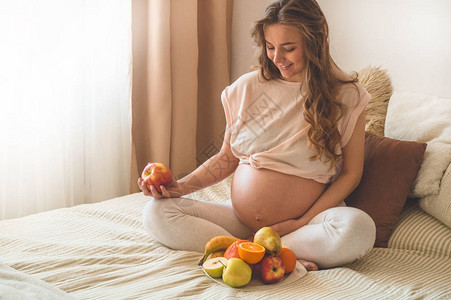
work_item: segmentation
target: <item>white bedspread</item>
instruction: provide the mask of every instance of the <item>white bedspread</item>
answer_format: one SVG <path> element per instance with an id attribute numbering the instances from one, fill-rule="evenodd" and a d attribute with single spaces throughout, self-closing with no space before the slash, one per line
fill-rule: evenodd
<path id="1" fill-rule="evenodd" d="M 290 285 L 257 291 L 248 291 L 244 288 L 235 289 L 218 284 L 207 277 L 196 263 L 202 254 L 188 251 L 174 251 L 165 247 L 148 236 L 141 223 L 141 212 L 148 199 L 139 193 L 99 203 L 83 205 L 38 214 L 19 219 L 0 221 L 0 259 L 14 269 L 34 276 L 68 293 L 78 299 L 190 299 L 233 299 L 237 298 L 294 299 L 451 299 L 451 230 L 423 212 L 416 205 L 404 211 L 402 221 L 395 232 L 388 249 L 375 248 L 370 254 L 357 262 L 339 268 L 310 272 L 306 276 Z M 226 181 L 192 196 L 221 202 L 228 199 L 230 182 Z"/>

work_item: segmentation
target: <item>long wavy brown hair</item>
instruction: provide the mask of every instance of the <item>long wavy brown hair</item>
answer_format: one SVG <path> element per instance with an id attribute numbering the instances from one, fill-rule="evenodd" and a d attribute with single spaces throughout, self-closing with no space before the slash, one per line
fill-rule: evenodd
<path id="1" fill-rule="evenodd" d="M 318 161 L 324 154 L 326 162 L 331 161 L 331 169 L 341 158 L 341 151 L 337 151 L 341 145 L 341 136 L 338 130 L 337 122 L 343 113 L 341 103 L 336 100 L 337 87 L 341 84 L 357 81 L 357 74 L 349 75 L 340 70 L 330 55 L 329 48 L 329 31 L 326 19 L 316 0 L 278 0 L 269 5 L 266 10 L 264 18 L 254 23 L 251 32 L 252 37 L 257 46 L 258 67 L 260 71 L 260 76 L 265 80 L 279 78 L 283 79 L 279 70 L 267 56 L 264 29 L 265 25 L 278 24 L 295 26 L 304 39 L 304 49 L 305 63 L 303 71 L 301 88 L 306 97 L 303 104 L 305 121 L 310 125 L 307 134 L 310 145 L 316 150 L 316 154 L 309 159 Z"/>

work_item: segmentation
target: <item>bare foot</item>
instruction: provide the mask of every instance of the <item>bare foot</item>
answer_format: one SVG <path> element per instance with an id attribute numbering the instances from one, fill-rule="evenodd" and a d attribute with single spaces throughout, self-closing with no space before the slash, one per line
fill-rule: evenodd
<path id="1" fill-rule="evenodd" d="M 306 271 L 318 271 L 318 266 L 314 263 L 306 260 L 300 259 L 299 258 L 299 262 L 308 270 Z"/>

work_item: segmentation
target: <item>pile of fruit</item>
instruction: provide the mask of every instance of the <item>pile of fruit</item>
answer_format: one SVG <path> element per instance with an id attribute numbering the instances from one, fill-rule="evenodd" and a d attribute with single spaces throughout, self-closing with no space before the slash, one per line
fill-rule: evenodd
<path id="1" fill-rule="evenodd" d="M 223 282 L 232 287 L 241 287 L 247 285 L 253 277 L 260 279 L 265 284 L 278 282 L 287 274 L 293 271 L 295 267 L 297 259 L 293 251 L 283 246 L 279 234 L 270 227 L 262 227 L 254 236 L 254 241 L 243 240 L 230 236 L 218 236 L 211 239 L 205 246 L 205 253 L 199 263 L 208 275 L 214 278 L 222 278 Z"/>

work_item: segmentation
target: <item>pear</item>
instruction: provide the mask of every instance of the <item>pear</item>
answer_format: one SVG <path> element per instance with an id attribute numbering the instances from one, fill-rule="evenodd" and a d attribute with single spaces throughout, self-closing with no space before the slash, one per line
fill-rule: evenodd
<path id="1" fill-rule="evenodd" d="M 227 259 L 224 257 L 214 257 L 216 258 L 211 258 L 206 260 L 203 264 L 202 266 L 206 273 L 212 277 L 217 278 L 222 276 L 224 267 L 227 263 Z"/>
<path id="2" fill-rule="evenodd" d="M 266 249 L 266 253 L 270 254 L 272 256 L 277 256 L 281 253 L 282 249 L 282 244 L 280 236 L 277 231 L 276 231 L 270 227 L 263 227 L 257 231 L 254 236 L 254 240 L 253 242 L 258 244 L 262 246 Z"/>

